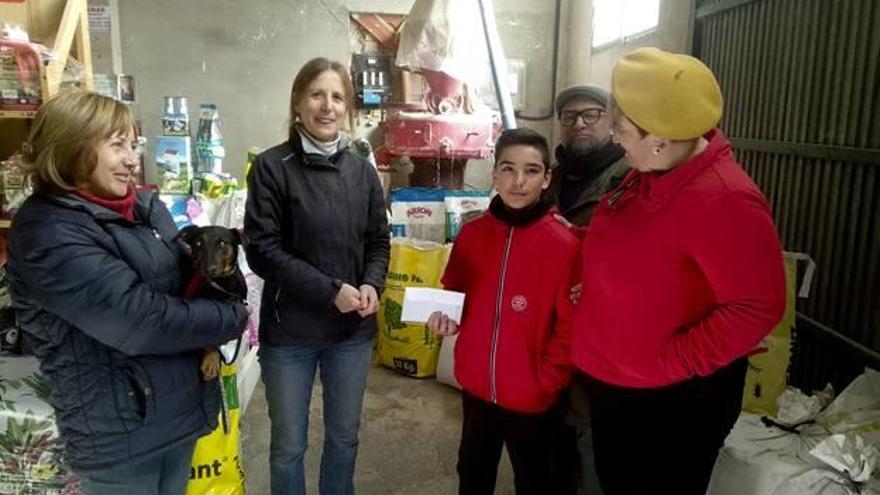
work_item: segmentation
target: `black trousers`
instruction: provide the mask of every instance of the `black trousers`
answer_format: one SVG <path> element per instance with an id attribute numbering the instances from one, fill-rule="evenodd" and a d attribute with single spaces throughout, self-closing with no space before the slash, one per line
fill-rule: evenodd
<path id="1" fill-rule="evenodd" d="M 554 472 L 555 465 L 553 457 L 554 430 L 561 422 L 561 408 L 553 407 L 547 412 L 535 415 L 518 413 L 487 402 L 463 392 L 463 424 L 458 464 L 459 495 L 492 495 L 495 489 L 497 470 L 503 445 L 506 445 L 513 469 L 515 486 L 517 495 L 543 495 L 561 493 L 558 488 L 558 474 Z"/>
<path id="2" fill-rule="evenodd" d="M 586 386 L 590 397 L 596 470 L 605 495 L 637 495 L 648 494 L 705 495 L 718 452 L 740 413 L 747 360 L 743 358 L 707 377 L 700 377 L 667 387 L 652 389 L 631 389 L 611 386 L 585 375 L 577 376 Z"/>
<path id="3" fill-rule="evenodd" d="M 554 480 L 558 482 L 558 489 L 552 492 L 558 495 L 577 495 L 580 479 L 582 475 L 581 458 L 578 442 L 578 428 L 572 422 L 571 388 L 566 388 L 560 393 L 559 404 L 560 413 L 557 418 L 553 418 L 552 449 L 552 473 Z"/>

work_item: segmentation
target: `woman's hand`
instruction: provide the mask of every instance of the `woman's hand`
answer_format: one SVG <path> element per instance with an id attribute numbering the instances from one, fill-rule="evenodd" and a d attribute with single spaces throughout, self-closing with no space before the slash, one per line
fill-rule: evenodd
<path id="1" fill-rule="evenodd" d="M 348 313 L 360 309 L 361 305 L 361 296 L 359 291 L 354 287 L 346 283 L 343 283 L 334 300 L 334 304 L 341 313 Z"/>
<path id="2" fill-rule="evenodd" d="M 213 380 L 219 376 L 221 366 L 219 350 L 215 347 L 208 347 L 203 352 L 202 362 L 200 367 L 204 381 L 207 382 Z"/>
<path id="3" fill-rule="evenodd" d="M 372 285 L 366 284 L 362 284 L 360 287 L 360 306 L 358 309 L 358 314 L 362 317 L 370 316 L 378 311 L 379 301 L 378 295 L 376 290 Z"/>
<path id="4" fill-rule="evenodd" d="M 563 216 L 558 214 L 554 214 L 553 217 L 559 224 L 566 228 L 575 235 L 578 239 L 582 240 L 586 234 L 586 228 L 581 226 L 577 226 L 569 221 Z"/>
<path id="5" fill-rule="evenodd" d="M 573 224 L 566 219 L 566 218 L 559 214 L 554 214 L 553 217 L 558 223 L 567 228 L 570 229 L 576 228 Z"/>
<path id="6" fill-rule="evenodd" d="M 458 326 L 456 322 L 448 317 L 447 315 L 441 312 L 435 312 L 430 315 L 426 325 L 428 329 L 437 334 L 443 336 L 452 336 L 459 332 Z"/>

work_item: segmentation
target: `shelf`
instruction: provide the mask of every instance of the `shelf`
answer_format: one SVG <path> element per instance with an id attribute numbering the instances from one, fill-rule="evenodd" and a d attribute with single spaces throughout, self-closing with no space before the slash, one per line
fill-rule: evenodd
<path id="1" fill-rule="evenodd" d="M 33 40 L 40 40 L 55 53 L 55 58 L 41 64 L 42 101 L 46 101 L 58 92 L 64 69 L 73 49 L 83 68 L 83 79 L 86 90 L 93 91 L 92 61 L 87 9 L 87 0 L 5 0 L 0 0 L 0 19 L 22 25 Z M 34 115 L 15 111 L 9 116 L 6 111 L 0 111 L 0 118 L 30 118 Z"/>
<path id="2" fill-rule="evenodd" d="M 0 110 L 0 118 L 19 119 L 28 119 L 33 118 L 36 114 L 36 110 Z"/>

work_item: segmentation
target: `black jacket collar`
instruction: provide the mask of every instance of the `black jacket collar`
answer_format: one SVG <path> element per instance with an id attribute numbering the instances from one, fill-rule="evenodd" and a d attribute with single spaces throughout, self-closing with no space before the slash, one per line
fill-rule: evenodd
<path id="1" fill-rule="evenodd" d="M 499 220 L 511 226 L 518 227 L 527 225 L 541 218 L 545 215 L 552 205 L 551 201 L 543 193 L 539 198 L 537 202 L 531 206 L 520 209 L 510 209 L 503 203 L 500 194 L 494 196 L 491 201 L 489 209 L 491 214 Z"/>
<path id="2" fill-rule="evenodd" d="M 291 127 L 288 143 L 291 147 L 294 154 L 301 159 L 304 164 L 310 166 L 337 168 L 337 164 L 340 157 L 348 150 L 348 146 L 341 145 L 338 151 L 332 155 L 327 156 L 322 154 L 305 152 L 302 142 L 302 137 L 296 129 Z"/>

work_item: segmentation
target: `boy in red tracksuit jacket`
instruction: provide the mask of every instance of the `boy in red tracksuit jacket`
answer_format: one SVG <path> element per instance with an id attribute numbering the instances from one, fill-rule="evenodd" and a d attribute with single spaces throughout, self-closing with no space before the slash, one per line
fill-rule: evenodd
<path id="1" fill-rule="evenodd" d="M 463 424 L 458 465 L 460 495 L 492 495 L 502 446 L 506 444 L 514 472 L 517 495 L 561 493 L 553 488 L 560 478 L 553 471 L 551 443 L 559 418 L 554 409 L 560 390 L 567 385 L 570 375 L 570 321 L 574 309 L 568 295 L 579 276 L 579 240 L 554 218 L 550 203 L 542 193 L 550 185 L 549 150 L 545 138 L 530 129 L 506 130 L 498 139 L 495 151 L 496 161 L 491 175 L 498 194 L 492 201 L 488 212 L 464 225 L 456 241 L 442 281 L 445 288 L 466 293 L 465 304 L 460 326 L 441 313 L 433 313 L 426 326 L 440 335 L 459 334 L 455 349 L 455 375 L 463 390 Z"/>

